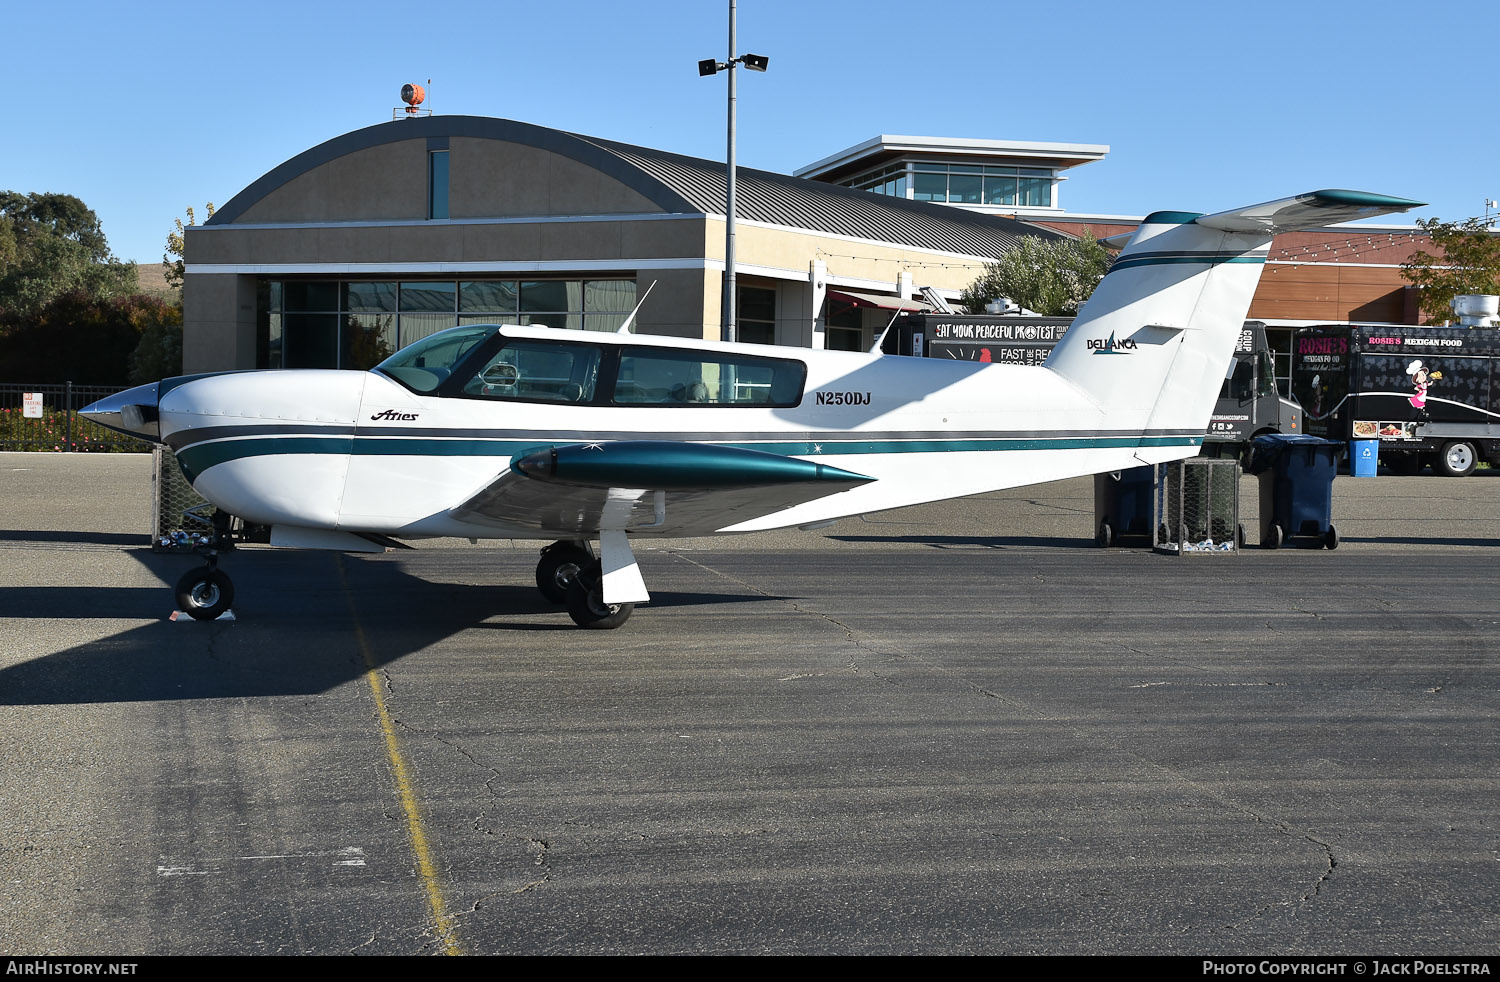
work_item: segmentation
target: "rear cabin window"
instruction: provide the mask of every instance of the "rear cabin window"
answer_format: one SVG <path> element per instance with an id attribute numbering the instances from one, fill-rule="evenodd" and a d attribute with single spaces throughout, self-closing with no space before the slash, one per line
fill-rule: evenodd
<path id="1" fill-rule="evenodd" d="M 728 356 L 701 352 L 646 348 L 624 348 L 621 352 L 613 399 L 616 405 L 685 405 L 763 407 L 789 407 L 799 404 L 807 370 L 801 362 L 743 356 Z"/>
<path id="2" fill-rule="evenodd" d="M 465 395 L 496 399 L 572 403 L 587 403 L 594 399 L 601 356 L 600 348 L 579 344 L 561 344 L 538 341 L 510 341 L 462 388 Z"/>

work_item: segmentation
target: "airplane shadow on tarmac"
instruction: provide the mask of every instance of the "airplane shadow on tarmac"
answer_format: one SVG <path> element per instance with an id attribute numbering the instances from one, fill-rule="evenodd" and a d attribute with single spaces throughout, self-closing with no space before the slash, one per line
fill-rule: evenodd
<path id="1" fill-rule="evenodd" d="M 321 693 L 468 629 L 578 633 L 565 611 L 542 598 L 525 566 L 525 582 L 475 584 L 427 581 L 404 570 L 400 555 L 366 556 L 246 550 L 224 556 L 220 565 L 234 578 L 234 621 L 169 621 L 174 602 L 171 587 L 16 587 L 0 589 L 0 609 L 31 620 L 151 619 L 150 624 L 0 669 L 0 706 L 49 705 L 258 697 Z M 649 608 L 767 601 L 764 595 L 656 592 Z M 199 562 L 195 557 L 154 555 L 145 549 L 130 553 L 169 584 Z M 506 658 L 512 651 L 496 642 L 485 650 L 493 657 Z M 550 657 L 566 659 L 572 646 L 558 643 Z M 527 641 L 529 658 L 539 643 Z"/>

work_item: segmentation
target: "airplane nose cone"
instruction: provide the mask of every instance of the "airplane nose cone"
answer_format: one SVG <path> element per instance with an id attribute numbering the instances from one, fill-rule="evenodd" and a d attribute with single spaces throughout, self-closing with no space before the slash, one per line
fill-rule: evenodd
<path id="1" fill-rule="evenodd" d="M 104 398 L 90 404 L 79 411 L 82 416 L 111 429 L 152 441 L 160 441 L 160 432 L 158 420 L 158 383 L 153 382 L 126 390 Z"/>

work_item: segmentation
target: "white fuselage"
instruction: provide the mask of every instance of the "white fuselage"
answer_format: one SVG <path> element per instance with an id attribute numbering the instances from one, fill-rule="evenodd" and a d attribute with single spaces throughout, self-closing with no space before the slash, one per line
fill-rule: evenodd
<path id="1" fill-rule="evenodd" d="M 651 440 L 736 446 L 825 463 L 875 480 L 779 511 L 731 516 L 693 532 L 742 532 L 816 523 L 860 513 L 1191 456 L 1201 441 L 1202 427 L 1148 430 L 1149 407 L 1107 412 L 1071 382 L 1043 367 L 969 364 L 887 356 L 509 327 L 506 337 L 747 353 L 799 361 L 807 367 L 801 402 L 781 409 L 724 405 L 599 405 L 509 401 L 418 394 L 380 372 L 302 370 L 236 373 L 198 379 L 168 391 L 159 402 L 161 432 L 203 495 L 226 511 L 256 523 L 404 536 L 553 537 L 558 530 L 466 524 L 451 512 L 505 473 L 517 455 L 548 446 Z"/>

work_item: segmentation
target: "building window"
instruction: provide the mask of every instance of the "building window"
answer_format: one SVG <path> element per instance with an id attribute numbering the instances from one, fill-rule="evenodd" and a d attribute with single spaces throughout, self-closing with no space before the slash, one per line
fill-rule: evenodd
<path id="1" fill-rule="evenodd" d="M 619 327 L 635 304 L 636 292 L 634 280 L 495 280 L 351 281 L 287 280 L 266 283 L 260 367 L 368 369 L 406 346 L 446 328 L 472 324 L 527 324 L 609 332 Z"/>
<path id="2" fill-rule="evenodd" d="M 428 219 L 449 219 L 449 152 L 445 150 L 429 151 L 428 194 Z"/>
<path id="3" fill-rule="evenodd" d="M 948 163 L 928 161 L 914 161 L 867 172 L 842 183 L 846 186 L 912 200 L 964 205 L 1052 207 L 1052 191 L 1056 175 L 1053 169 L 1000 166 L 975 163 Z"/>
<path id="4" fill-rule="evenodd" d="M 748 286 L 739 286 L 736 310 L 736 340 L 747 343 L 774 344 L 776 323 L 776 291 L 771 288 Z"/>

